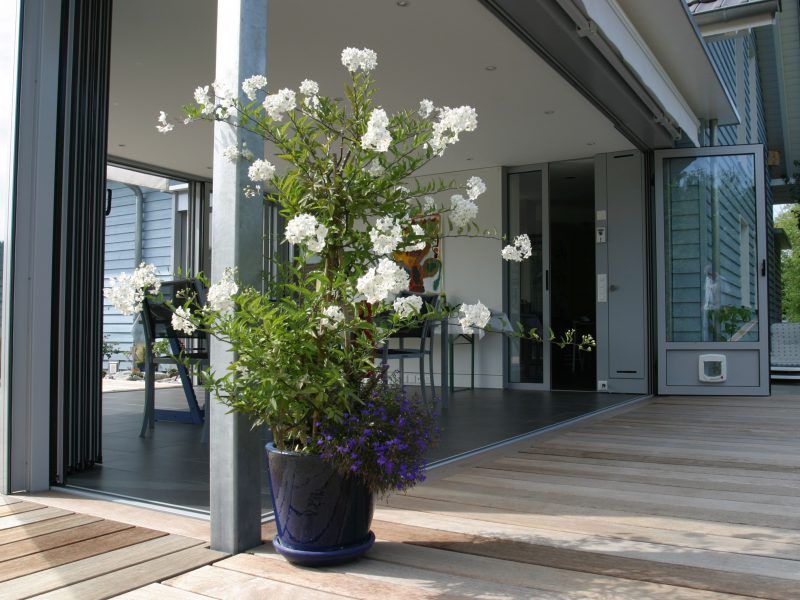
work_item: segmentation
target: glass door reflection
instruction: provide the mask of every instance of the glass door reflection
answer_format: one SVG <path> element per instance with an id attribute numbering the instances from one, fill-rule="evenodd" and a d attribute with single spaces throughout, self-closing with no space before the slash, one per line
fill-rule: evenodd
<path id="1" fill-rule="evenodd" d="M 547 301 L 547 233 L 546 170 L 542 167 L 510 170 L 507 174 L 507 222 L 506 231 L 509 241 L 519 234 L 528 234 L 532 244 L 532 257 L 520 263 L 512 262 L 506 263 L 508 315 L 512 324 L 521 323 L 527 332 L 535 328 L 543 338 L 547 338 L 549 315 L 549 309 Z M 549 387 L 549 344 L 508 337 L 508 384 L 518 384 L 523 387 Z"/>

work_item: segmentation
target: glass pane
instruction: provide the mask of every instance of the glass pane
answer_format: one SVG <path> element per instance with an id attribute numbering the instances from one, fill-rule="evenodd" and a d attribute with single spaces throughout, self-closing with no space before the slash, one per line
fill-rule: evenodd
<path id="1" fill-rule="evenodd" d="M 543 320 L 543 292 L 544 288 L 542 247 L 543 239 L 542 212 L 543 200 L 541 170 L 522 173 L 513 173 L 508 175 L 509 238 L 527 232 L 532 244 L 532 258 L 520 263 L 508 262 L 508 279 L 509 317 L 513 325 L 520 321 L 528 330 L 535 327 L 544 337 Z M 542 383 L 544 370 L 543 344 L 509 337 L 509 375 L 511 383 Z"/>
<path id="2" fill-rule="evenodd" d="M 757 229 L 756 221 L 755 158 L 752 154 L 723 156 L 670 158 L 664 161 L 664 181 L 667 342 L 729 342 L 758 340 Z"/>

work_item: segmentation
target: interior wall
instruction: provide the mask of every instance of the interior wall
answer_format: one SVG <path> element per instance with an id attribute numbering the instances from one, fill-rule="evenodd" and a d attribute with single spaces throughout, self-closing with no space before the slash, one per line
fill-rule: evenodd
<path id="1" fill-rule="evenodd" d="M 449 304 L 483 302 L 492 312 L 500 312 L 503 308 L 502 260 L 500 254 L 502 244 L 499 240 L 456 237 L 451 237 L 443 239 L 442 248 L 444 276 L 444 288 Z M 481 177 L 486 182 L 487 190 L 477 201 L 479 207 L 478 222 L 483 229 L 495 229 L 498 233 L 502 232 L 502 167 L 494 167 L 473 170 L 442 173 L 431 177 L 464 182 L 473 175 Z M 482 388 L 503 388 L 503 368 L 502 335 L 489 333 L 483 339 L 475 341 L 475 386 Z M 469 346 L 457 347 L 454 353 L 454 382 L 456 387 L 468 386 L 470 382 L 470 353 Z M 438 385 L 440 369 L 440 336 L 434 336 L 434 371 Z M 405 368 L 406 375 L 417 376 L 419 369 L 416 361 L 407 361 Z M 451 193 L 436 195 L 437 205 L 448 207 Z M 391 362 L 391 369 L 399 368 L 397 362 Z"/>

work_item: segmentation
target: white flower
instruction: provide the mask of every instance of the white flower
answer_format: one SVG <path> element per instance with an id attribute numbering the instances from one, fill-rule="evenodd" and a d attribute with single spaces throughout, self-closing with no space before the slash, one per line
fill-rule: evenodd
<path id="1" fill-rule="evenodd" d="M 254 75 L 242 81 L 242 90 L 250 101 L 255 101 L 257 92 L 267 87 L 267 80 L 265 76 L 261 75 Z"/>
<path id="2" fill-rule="evenodd" d="M 421 117 L 426 118 L 432 114 L 435 108 L 433 102 L 428 99 L 423 99 L 420 103 L 418 113 Z"/>
<path id="3" fill-rule="evenodd" d="M 359 49 L 351 47 L 346 47 L 341 54 L 341 62 L 351 73 L 360 70 L 367 72 L 375 69 L 377 65 L 377 54 L 372 50 L 367 48 Z"/>
<path id="4" fill-rule="evenodd" d="M 236 163 L 240 157 L 240 153 L 237 147 L 232 145 L 224 149 L 222 153 L 223 157 L 229 162 Z"/>
<path id="5" fill-rule="evenodd" d="M 366 274 L 358 278 L 356 287 L 359 293 L 365 295 L 367 303 L 374 304 L 386 300 L 390 294 L 395 294 L 406 289 L 409 283 L 409 278 L 405 270 L 396 263 L 388 258 L 381 258 L 377 266 L 369 268 Z"/>
<path id="6" fill-rule="evenodd" d="M 231 110 L 234 106 L 235 100 L 232 90 L 226 85 L 215 81 L 212 85 L 220 106 L 217 110 L 217 116 L 221 119 L 226 119 L 229 115 Z"/>
<path id="7" fill-rule="evenodd" d="M 439 110 L 439 119 L 434 123 L 432 131 L 432 137 L 429 144 L 434 154 L 441 156 L 448 144 L 453 144 L 459 141 L 459 134 L 464 131 L 474 131 L 477 127 L 477 114 L 474 108 L 467 106 L 463 106 L 455 108 L 445 107 Z"/>
<path id="8" fill-rule="evenodd" d="M 199 86 L 195 89 L 194 96 L 195 102 L 202 108 L 202 114 L 207 115 L 212 114 L 215 106 L 213 101 L 210 96 L 208 84 L 205 86 Z"/>
<path id="9" fill-rule="evenodd" d="M 284 114 L 289 111 L 295 109 L 296 105 L 296 96 L 294 91 L 288 88 L 284 88 L 273 94 L 267 95 L 263 103 L 264 108 L 270 118 L 276 121 L 282 120 Z"/>
<path id="10" fill-rule="evenodd" d="M 502 249 L 501 254 L 503 259 L 511 261 L 520 262 L 525 259 L 529 258 L 532 254 L 532 245 L 529 237 L 527 234 L 523 234 L 516 237 L 513 242 L 513 245 L 508 245 Z"/>
<path id="11" fill-rule="evenodd" d="M 174 125 L 167 120 L 167 115 L 164 111 L 160 111 L 158 119 L 159 126 L 157 124 L 156 129 L 161 133 L 168 133 L 174 129 Z"/>
<path id="12" fill-rule="evenodd" d="M 385 111 L 380 108 L 376 108 L 372 112 L 369 118 L 366 131 L 361 140 L 362 147 L 367 150 L 373 150 L 379 152 L 387 152 L 392 140 L 390 132 L 388 130 L 389 120 Z"/>
<path id="13" fill-rule="evenodd" d="M 147 294 L 157 294 L 161 285 L 161 281 L 156 275 L 156 266 L 152 264 L 147 264 L 143 262 L 134 270 L 133 274 L 122 273 L 116 277 L 112 277 L 110 287 L 104 290 L 104 295 L 117 310 L 125 316 L 141 312 L 143 303 Z"/>
<path id="14" fill-rule="evenodd" d="M 316 96 L 319 92 L 319 86 L 317 82 L 309 79 L 306 79 L 301 82 L 299 89 L 300 93 L 306 96 Z"/>
<path id="15" fill-rule="evenodd" d="M 261 193 L 261 186 L 259 185 L 252 186 L 248 185 L 243 188 L 243 193 L 246 198 L 253 198 Z"/>
<path id="16" fill-rule="evenodd" d="M 410 252 L 423 250 L 427 246 L 427 241 L 424 239 L 420 239 L 416 242 L 405 246 L 402 250 L 405 252 Z M 415 237 L 422 238 L 425 233 L 424 229 L 418 224 L 414 223 L 411 227 L 412 232 Z"/>
<path id="17" fill-rule="evenodd" d="M 423 305 L 423 301 L 421 297 L 417 295 L 410 295 L 396 298 L 393 304 L 393 308 L 396 314 L 401 318 L 408 318 L 414 314 L 419 313 Z"/>
<path id="18" fill-rule="evenodd" d="M 319 318 L 319 323 L 322 328 L 331 329 L 335 328 L 339 324 L 344 321 L 345 316 L 342 310 L 339 306 L 332 305 L 327 307 L 323 311 L 323 316 Z"/>
<path id="19" fill-rule="evenodd" d="M 366 167 L 365 169 L 370 176 L 374 177 L 378 177 L 382 175 L 385 171 L 384 167 L 380 163 L 377 159 L 373 159 Z"/>
<path id="20" fill-rule="evenodd" d="M 473 326 L 481 329 L 485 328 L 491 318 L 491 314 L 488 308 L 479 301 L 475 304 L 462 304 L 460 307 L 460 313 L 459 322 L 464 333 L 468 335 L 474 333 Z"/>
<path id="21" fill-rule="evenodd" d="M 236 269 L 227 267 L 219 281 L 211 286 L 208 291 L 206 305 L 205 309 L 218 312 L 225 314 L 233 311 L 235 305 L 233 297 L 239 290 L 239 286 L 235 281 Z"/>
<path id="22" fill-rule="evenodd" d="M 375 254 L 382 255 L 386 255 L 394 252 L 403 239 L 403 234 L 401 225 L 396 221 L 390 217 L 384 217 L 377 220 L 374 227 L 370 231 L 370 238 L 372 242 L 372 249 Z"/>
<path id="23" fill-rule="evenodd" d="M 248 170 L 248 176 L 252 182 L 267 182 L 272 178 L 275 172 L 275 167 L 268 161 L 261 159 L 256 159 L 251 165 Z"/>
<path id="24" fill-rule="evenodd" d="M 319 253 L 325 248 L 325 241 L 328 231 L 327 227 L 319 223 L 315 216 L 306 213 L 302 213 L 292 218 L 287 224 L 285 232 L 287 242 L 294 244 L 305 244 L 311 252 Z"/>
<path id="25" fill-rule="evenodd" d="M 197 326 L 191 320 L 191 312 L 182 306 L 178 306 L 172 315 L 171 322 L 172 328 L 176 331 L 181 331 L 188 335 L 192 335 L 197 330 Z"/>
<path id="26" fill-rule="evenodd" d="M 478 207 L 471 199 L 465 198 L 459 194 L 451 196 L 451 204 L 450 221 L 456 228 L 461 229 L 465 227 L 478 216 Z"/>
<path id="27" fill-rule="evenodd" d="M 476 176 L 472 176 L 467 180 L 466 187 L 467 195 L 471 200 L 475 200 L 486 191 L 487 188 L 485 182 L 481 178 Z"/>
<path id="28" fill-rule="evenodd" d="M 436 208 L 435 199 L 430 195 L 426 195 L 422 201 L 422 207 L 425 212 L 429 213 L 434 212 Z"/>

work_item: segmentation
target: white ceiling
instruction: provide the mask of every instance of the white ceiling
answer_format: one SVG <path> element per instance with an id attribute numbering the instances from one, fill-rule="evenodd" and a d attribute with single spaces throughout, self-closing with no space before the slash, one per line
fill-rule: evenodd
<path id="1" fill-rule="evenodd" d="M 472 105 L 478 110 L 479 126 L 435 164 L 439 172 L 494 166 L 526 164 L 583 157 L 632 147 L 609 121 L 476 0 L 411 0 L 409 7 L 398 7 L 394 0 L 269 0 L 268 65 L 269 88 L 294 87 L 306 77 L 319 81 L 322 94 L 337 97 L 348 74 L 338 61 L 343 46 L 370 47 L 378 52 L 379 66 L 375 74 L 379 84 L 378 101 L 389 110 L 416 106 L 423 96 L 442 106 Z M 109 153 L 113 156 L 202 177 L 211 176 L 212 138 L 208 123 L 178 128 L 167 136 L 156 133 L 155 122 L 159 109 L 174 115 L 192 98 L 193 89 L 214 79 L 215 0 L 139 0 L 115 2 L 112 41 Z M 492 72 L 484 68 L 490 65 L 498 67 Z"/>

